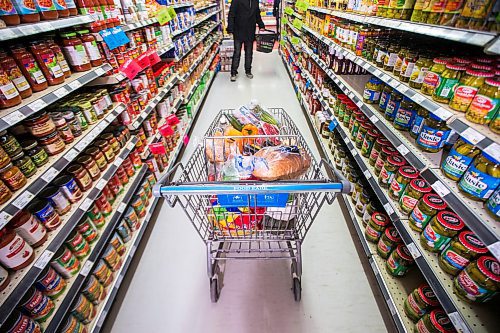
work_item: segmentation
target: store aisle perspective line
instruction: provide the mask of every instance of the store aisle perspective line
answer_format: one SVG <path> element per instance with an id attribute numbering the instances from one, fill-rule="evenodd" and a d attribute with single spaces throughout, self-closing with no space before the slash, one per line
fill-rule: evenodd
<path id="1" fill-rule="evenodd" d="M 332 206 L 325 205 L 305 239 L 303 253 L 302 302 L 296 303 L 291 290 L 290 261 L 231 261 L 226 264 L 224 282 L 219 302 L 214 304 L 209 301 L 209 282 L 206 271 L 206 256 L 204 244 L 180 208 L 172 208 L 163 204 L 128 288 L 121 288 L 119 298 L 123 301 L 115 304 L 104 328 L 105 332 L 285 332 L 383 332 L 387 330 L 364 271 L 339 205 L 336 201 Z M 282 107 L 291 115 L 318 158 L 319 154 L 295 95 L 289 78 L 277 52 L 270 54 L 254 54 L 254 77 L 253 81 L 240 74 L 236 83 L 229 82 L 229 73 L 218 73 L 199 117 L 182 160 L 186 161 L 192 152 L 197 139 L 202 137 L 213 118 L 220 109 L 237 107 L 256 97 L 266 107 Z"/>

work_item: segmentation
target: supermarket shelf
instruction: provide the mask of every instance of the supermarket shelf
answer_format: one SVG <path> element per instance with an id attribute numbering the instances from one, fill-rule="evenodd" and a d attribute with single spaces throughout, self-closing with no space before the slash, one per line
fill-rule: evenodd
<path id="1" fill-rule="evenodd" d="M 175 73 L 170 80 L 159 92 L 154 98 L 150 100 L 150 101 L 146 107 L 139 116 L 133 123 L 128 126 L 130 130 L 135 130 L 139 128 L 144 120 L 148 117 L 151 112 L 156 106 L 172 88 L 178 81 L 178 77 Z"/>
<path id="2" fill-rule="evenodd" d="M 193 3 L 189 2 L 185 3 L 171 5 L 171 7 L 176 8 L 192 7 L 193 5 Z"/>
<path id="3" fill-rule="evenodd" d="M 187 95 L 184 100 L 185 104 L 187 104 L 192 97 L 195 91 L 199 84 L 201 79 L 212 63 L 213 60 L 218 53 L 218 50 L 216 50 L 212 55 L 209 60 L 208 60 L 206 65 L 199 77 L 192 85 Z"/>
<path id="4" fill-rule="evenodd" d="M 196 13 L 197 12 L 210 8 L 217 6 L 217 3 L 213 3 L 202 7 L 196 8 L 195 9 Z"/>
<path id="5" fill-rule="evenodd" d="M 357 56 L 352 52 L 336 44 L 330 39 L 319 34 L 308 27 L 305 26 L 302 28 L 327 45 L 342 53 L 348 59 L 363 67 L 365 70 L 378 77 L 389 85 L 414 101 L 435 115 L 447 122 L 449 127 L 484 151 L 492 155 L 498 160 L 500 160 L 500 135 L 495 134 L 486 126 L 472 123 L 466 120 L 463 113 L 450 109 L 447 105 L 435 103 L 431 98 L 419 93 L 419 91 L 415 90 L 405 83 L 400 82 L 392 73 L 380 69 L 376 66 L 362 58 Z"/>
<path id="6" fill-rule="evenodd" d="M 121 72 L 119 73 L 107 76 L 98 77 L 92 81 L 87 84 L 87 86 L 88 86 L 111 85 L 120 83 L 122 81 L 127 77 Z"/>
<path id="7" fill-rule="evenodd" d="M 11 273 L 12 282 L 5 290 L 0 293 L 0 326 L 4 323 L 12 312 L 17 306 L 29 287 L 37 280 L 40 274 L 47 265 L 55 253 L 61 246 L 93 202 L 100 193 L 102 189 L 114 174 L 118 167 L 134 148 L 138 139 L 134 136 L 122 150 L 119 155 L 112 164 L 108 165 L 107 169 L 96 183 L 95 187 L 86 193 L 79 202 L 74 204 L 70 212 L 63 216 L 63 222 L 59 229 L 48 233 L 49 237 L 43 245 L 35 250 L 37 257 L 33 263 L 27 267 L 14 273 Z"/>
<path id="8" fill-rule="evenodd" d="M 0 30 L 0 41 L 3 41 L 38 34 L 78 25 L 89 23 L 93 21 L 92 17 L 89 15 L 80 15 L 82 16 L 77 16 L 59 19 L 50 21 L 44 21 L 36 23 L 23 24 L 11 27 L 7 27 Z"/>
<path id="9" fill-rule="evenodd" d="M 302 33 L 289 22 L 287 22 L 287 24 L 290 28 L 297 36 L 301 36 Z"/>
<path id="10" fill-rule="evenodd" d="M 222 23 L 219 21 L 213 26 L 205 33 L 197 39 L 197 40 L 192 47 L 191 47 L 183 54 L 178 57 L 177 61 L 179 61 L 185 57 L 188 54 L 201 42 L 208 36 L 212 33 L 216 27 Z"/>
<path id="11" fill-rule="evenodd" d="M 205 58 L 208 53 L 212 50 L 212 48 L 215 44 L 220 42 L 220 38 L 211 43 L 210 45 L 206 47 L 204 51 L 199 55 L 197 59 L 191 66 L 188 70 L 180 79 L 180 81 L 185 81 Z"/>
<path id="12" fill-rule="evenodd" d="M 157 52 L 158 55 L 161 56 L 167 52 L 168 51 L 174 48 L 174 44 L 172 43 L 169 44 L 159 49 Z"/>
<path id="13" fill-rule="evenodd" d="M 292 15 L 297 18 L 302 20 L 303 19 L 303 15 L 299 14 L 298 12 L 294 11 Z"/>
<path id="14" fill-rule="evenodd" d="M 198 25 L 210 18 L 216 14 L 221 12 L 222 10 L 218 9 L 220 10 L 217 10 L 208 14 L 204 17 L 198 21 L 195 22 L 193 26 L 193 27 Z"/>
<path id="15" fill-rule="evenodd" d="M 64 324 L 64 320 L 71 307 L 72 304 L 78 296 L 82 287 L 87 279 L 88 274 L 92 272 L 94 265 L 98 262 L 110 239 L 113 234 L 116 227 L 125 213 L 126 208 L 132 200 L 133 196 L 140 185 L 148 169 L 146 164 L 144 164 L 129 181 L 121 195 L 121 200 L 116 200 L 113 206 L 114 213 L 108 221 L 97 242 L 91 246 L 92 248 L 91 252 L 87 258 L 81 261 L 81 269 L 79 273 L 67 281 L 66 289 L 62 295 L 55 300 L 56 309 L 43 325 L 45 332 L 56 332 Z"/>
<path id="16" fill-rule="evenodd" d="M 69 79 L 66 79 L 64 84 L 54 86 L 50 86 L 44 90 L 33 94 L 31 97 L 24 99 L 22 103 L 16 106 L 6 109 L 0 111 L 0 131 L 8 128 L 14 125 L 49 105 L 57 101 L 67 95 L 75 91 L 82 86 L 111 70 L 113 68 L 108 64 L 103 64 L 102 66 L 94 68 L 89 71 L 81 73 L 73 73 Z"/>
<path id="17" fill-rule="evenodd" d="M 476 202 L 466 198 L 458 189 L 456 183 L 451 181 L 441 174 L 440 167 L 441 154 L 424 153 L 415 146 L 411 138 L 402 134 L 393 128 L 391 124 L 381 114 L 370 105 L 363 103 L 362 92 L 353 87 L 354 84 L 349 82 L 341 76 L 337 75 L 331 70 L 309 49 L 303 43 L 303 50 L 308 53 L 311 57 L 360 109 L 388 139 L 413 167 L 420 171 L 421 175 L 446 202 L 455 212 L 461 216 L 467 226 L 480 238 L 483 243 L 487 245 L 492 254 L 498 259 L 500 259 L 500 226 L 495 220 L 485 213 L 482 202 Z M 491 154 L 494 156 L 500 154 L 500 149 Z"/>
<path id="18" fill-rule="evenodd" d="M 477 46 L 486 47 L 491 41 L 495 39 L 497 35 L 491 32 L 479 31 L 434 25 L 418 23 L 402 20 L 392 19 L 351 13 L 338 11 L 312 6 L 307 9 L 362 23 L 376 25 L 385 27 L 419 34 L 427 36 L 440 38 L 463 43 Z"/>
<path id="19" fill-rule="evenodd" d="M 151 18 L 144 21 L 134 23 L 130 23 L 122 26 L 122 30 L 125 31 L 135 30 L 136 29 L 150 25 L 158 22 L 156 18 Z"/>
<path id="20" fill-rule="evenodd" d="M 49 157 L 49 161 L 43 166 L 37 170 L 36 174 L 32 176 L 24 187 L 13 194 L 12 198 L 0 206 L 0 230 L 22 209 L 29 204 L 34 197 L 50 184 L 52 180 L 58 176 L 81 152 L 87 148 L 90 144 L 125 108 L 124 103 L 119 103 L 103 118 L 96 123 L 92 125 L 79 137 L 73 142 L 67 145 L 64 153 Z"/>

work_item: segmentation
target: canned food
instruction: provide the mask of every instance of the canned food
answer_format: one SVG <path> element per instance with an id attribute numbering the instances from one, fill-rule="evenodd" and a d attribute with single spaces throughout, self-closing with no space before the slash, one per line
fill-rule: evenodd
<path id="1" fill-rule="evenodd" d="M 70 315 L 67 320 L 65 325 L 62 330 L 61 333 L 87 333 L 87 331 L 85 325 L 78 320 L 75 316 L 71 315 Z"/>
<path id="2" fill-rule="evenodd" d="M 113 246 L 120 256 L 122 256 L 125 252 L 126 251 L 123 240 L 121 238 L 117 232 L 115 232 L 110 242 L 111 245 Z"/>
<path id="3" fill-rule="evenodd" d="M 96 204 L 92 204 L 92 205 L 87 213 L 87 215 L 91 220 L 94 225 L 99 229 L 103 227 L 104 226 L 106 222 L 105 218 L 99 209 Z"/>
<path id="4" fill-rule="evenodd" d="M 60 274 L 65 278 L 68 279 L 72 276 L 78 273 L 81 267 L 80 262 L 67 247 L 63 246 L 55 253 L 53 258 L 50 263 L 53 268 Z"/>
<path id="5" fill-rule="evenodd" d="M 87 216 L 77 224 L 77 230 L 85 239 L 90 245 L 96 241 L 97 241 L 99 235 L 98 234 L 96 227 L 88 216 Z"/>
<path id="6" fill-rule="evenodd" d="M 82 259 L 89 255 L 91 250 L 89 244 L 81 234 L 75 230 L 74 230 L 70 233 L 69 237 L 65 243 L 68 247 L 78 259 Z"/>
<path id="7" fill-rule="evenodd" d="M 49 297 L 45 295 L 39 290 L 31 286 L 20 302 L 20 305 L 23 310 L 30 315 L 31 318 L 41 323 L 47 320 L 55 310 L 55 306 L 53 302 Z"/>
<path id="8" fill-rule="evenodd" d="M 83 194 L 77 184 L 74 178 L 68 175 L 64 175 L 56 178 L 53 182 L 55 186 L 59 187 L 59 188 L 67 199 L 72 203 L 74 203 L 78 201 L 82 198 Z"/>
<path id="9" fill-rule="evenodd" d="M 117 228 L 117 233 L 119 234 L 122 239 L 124 243 L 126 243 L 130 241 L 132 236 L 132 232 L 124 220 Z"/>
<path id="10" fill-rule="evenodd" d="M 135 211 L 132 207 L 129 207 L 126 212 L 124 219 L 130 229 L 130 230 L 134 231 L 138 229 L 140 226 L 140 221 Z"/>
<path id="11" fill-rule="evenodd" d="M 107 265 L 104 260 L 100 259 L 94 271 L 93 272 L 94 275 L 104 287 L 108 286 L 113 282 L 114 278 L 113 273 L 109 267 Z"/>
<path id="12" fill-rule="evenodd" d="M 110 215 L 112 212 L 112 207 L 108 201 L 107 200 L 106 196 L 102 193 L 96 198 L 95 203 L 95 204 L 98 209 L 105 217 Z"/>
<path id="13" fill-rule="evenodd" d="M 94 306 L 84 295 L 80 294 L 78 298 L 77 302 L 71 311 L 72 316 L 73 315 L 84 324 L 89 324 L 95 316 L 96 314 L 96 310 Z"/>
<path id="14" fill-rule="evenodd" d="M 120 268 L 122 264 L 122 260 L 120 256 L 113 246 L 112 245 L 108 245 L 103 256 L 102 256 L 105 262 L 106 262 L 113 272 L 116 272 Z"/>
<path id="15" fill-rule="evenodd" d="M 82 291 L 82 294 L 86 296 L 88 300 L 97 305 L 98 304 L 105 298 L 107 293 L 103 286 L 98 280 L 95 276 L 91 276 L 85 285 Z"/>
<path id="16" fill-rule="evenodd" d="M 35 284 L 36 288 L 40 290 L 46 295 L 54 299 L 62 294 L 66 288 L 66 282 L 53 268 L 49 266 L 44 269 L 40 277 Z"/>
<path id="17" fill-rule="evenodd" d="M 28 210 L 33 213 L 42 224 L 50 231 L 54 230 L 60 225 L 62 221 L 54 208 L 49 201 L 43 200 L 35 200 L 28 206 Z"/>

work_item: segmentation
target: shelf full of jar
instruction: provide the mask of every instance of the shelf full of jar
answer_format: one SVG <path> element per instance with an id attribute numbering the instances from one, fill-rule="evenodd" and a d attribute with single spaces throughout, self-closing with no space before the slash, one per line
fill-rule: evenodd
<path id="1" fill-rule="evenodd" d="M 214 59 L 217 55 L 219 50 L 218 46 L 217 49 L 213 51 L 211 55 L 206 62 L 203 69 L 202 68 L 201 73 L 195 80 L 191 85 L 187 93 L 186 95 L 185 93 L 184 103 L 187 104 L 192 97 L 196 90 L 196 89 L 201 82 L 201 79 L 206 72 L 208 71 L 210 66 L 211 66 Z M 185 79 L 185 81 L 191 80 L 191 79 L 192 74 L 189 78 Z M 202 65 L 200 63 L 198 66 Z"/>

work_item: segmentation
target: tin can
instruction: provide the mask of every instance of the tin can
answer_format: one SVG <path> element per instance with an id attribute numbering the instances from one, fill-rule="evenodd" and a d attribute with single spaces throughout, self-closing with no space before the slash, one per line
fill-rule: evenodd
<path id="1" fill-rule="evenodd" d="M 113 282 L 114 278 L 113 272 L 111 270 L 108 266 L 103 259 L 100 259 L 94 271 L 93 272 L 94 275 L 103 286 L 106 287 L 110 285 Z"/>
<path id="2" fill-rule="evenodd" d="M 130 159 L 128 158 L 127 158 L 123 160 L 122 165 L 122 166 L 128 177 L 132 177 L 135 173 L 134 167 Z"/>
<path id="3" fill-rule="evenodd" d="M 64 176 L 57 177 L 53 182 L 55 186 L 59 187 L 59 188 L 67 199 L 72 203 L 76 202 L 82 198 L 83 194 L 72 176 L 66 175 L 62 175 Z"/>
<path id="4" fill-rule="evenodd" d="M 85 325 L 78 320 L 74 315 L 70 315 L 67 320 L 66 323 L 61 331 L 61 333 L 87 333 L 87 331 Z"/>
<path id="5" fill-rule="evenodd" d="M 39 278 L 35 284 L 36 288 L 43 292 L 46 295 L 53 299 L 57 298 L 59 296 L 63 293 L 66 288 L 66 282 L 52 267 L 48 266 L 42 272 Z"/>
<path id="6" fill-rule="evenodd" d="M 91 244 L 98 240 L 98 234 L 96 226 L 92 223 L 91 219 L 87 216 L 85 218 L 80 221 L 77 225 L 76 229 L 85 239 L 89 244 Z"/>
<path id="7" fill-rule="evenodd" d="M 47 230 L 51 231 L 56 229 L 62 222 L 59 216 L 54 208 L 49 201 L 45 200 L 36 200 L 36 199 L 29 204 L 28 210 L 33 213 L 40 222 L 45 226 Z"/>
<path id="8" fill-rule="evenodd" d="M 122 221 L 118 227 L 116 228 L 117 232 L 123 241 L 124 243 L 128 243 L 131 239 L 132 235 L 132 233 L 130 229 L 125 221 Z"/>
<path id="9" fill-rule="evenodd" d="M 110 242 L 111 245 L 113 246 L 120 256 L 124 255 L 126 250 L 124 243 L 120 236 L 119 236 L 117 232 L 115 232 Z"/>
<path id="10" fill-rule="evenodd" d="M 122 264 L 122 260 L 120 256 L 113 246 L 112 245 L 108 245 L 103 255 L 103 259 L 108 265 L 113 272 L 114 272 L 118 271 Z"/>
<path id="11" fill-rule="evenodd" d="M 143 218 L 146 214 L 146 210 L 145 205 L 143 201 L 140 196 L 135 195 L 131 203 L 131 207 L 135 210 L 136 213 L 139 218 Z"/>
<path id="12" fill-rule="evenodd" d="M 100 303 L 106 296 L 106 291 L 103 286 L 98 280 L 95 276 L 90 276 L 89 280 L 86 283 L 82 291 L 82 294 L 86 296 L 89 301 L 96 305 Z"/>
<path id="13" fill-rule="evenodd" d="M 146 194 L 149 199 L 152 198 L 152 188 L 149 182 L 149 181 L 145 180 L 147 181 L 143 182 L 142 187 L 146 193 Z"/>
<path id="14" fill-rule="evenodd" d="M 122 166 L 121 166 L 117 168 L 116 174 L 120 181 L 123 186 L 124 186 L 129 183 L 129 178 L 127 174 Z"/>
<path id="15" fill-rule="evenodd" d="M 138 229 L 140 226 L 140 221 L 135 211 L 132 207 L 129 207 L 127 210 L 125 216 L 124 214 L 124 219 L 127 225 L 129 226 L 130 230 L 134 231 Z"/>
<path id="16" fill-rule="evenodd" d="M 78 273 L 81 267 L 80 262 L 76 257 L 66 246 L 62 246 L 55 254 L 53 258 L 50 263 L 53 268 L 62 276 L 67 279 L 74 275 Z"/>
<path id="17" fill-rule="evenodd" d="M 99 229 L 103 227 L 105 225 L 106 221 L 104 216 L 99 209 L 95 203 L 93 204 L 92 204 L 87 213 L 87 215 L 91 220 L 94 225 Z"/>
<path id="18" fill-rule="evenodd" d="M 132 163 L 132 164 L 136 170 L 141 168 L 142 166 L 142 162 L 140 157 L 138 153 L 134 150 L 132 150 L 129 155 L 129 158 Z"/>
<path id="19" fill-rule="evenodd" d="M 3 328 L 5 333 L 42 333 L 42 330 L 40 326 L 37 322 L 26 315 L 18 312 L 10 316 L 7 320 L 2 326 L 2 330 Z"/>
<path id="20" fill-rule="evenodd" d="M 140 197 L 143 202 L 143 203 L 146 208 L 149 204 L 149 199 L 147 194 L 145 190 L 142 187 L 137 190 L 136 195 Z"/>
<path id="21" fill-rule="evenodd" d="M 89 244 L 81 234 L 75 230 L 73 230 L 68 237 L 67 241 L 65 243 L 66 245 L 71 251 L 78 259 L 82 259 L 89 255 L 91 250 Z"/>
<path id="22" fill-rule="evenodd" d="M 84 295 L 80 294 L 77 301 L 75 305 L 71 310 L 71 314 L 73 315 L 84 324 L 89 324 L 95 316 L 97 312 L 94 306 Z"/>
<path id="23" fill-rule="evenodd" d="M 147 173 L 146 179 L 147 179 L 149 183 L 151 188 L 156 184 L 156 179 L 154 175 L 155 174 L 150 173 L 148 175 Z"/>
<path id="24" fill-rule="evenodd" d="M 20 306 L 25 312 L 29 314 L 31 318 L 41 323 L 47 320 L 55 310 L 55 306 L 53 302 L 49 297 L 45 295 L 39 290 L 33 287 L 30 287 L 20 302 Z"/>
<path id="25" fill-rule="evenodd" d="M 111 191 L 109 186 L 107 183 L 102 190 L 102 192 L 107 199 L 108 202 L 112 205 L 115 201 L 116 198 L 112 191 Z"/>
<path id="26" fill-rule="evenodd" d="M 46 187 L 40 194 L 40 198 L 41 197 L 48 200 L 56 210 L 59 215 L 63 215 L 67 213 L 71 210 L 71 204 L 67 198 L 62 194 L 58 187 Z"/>
<path id="27" fill-rule="evenodd" d="M 106 196 L 101 192 L 101 194 L 96 198 L 95 203 L 95 204 L 98 209 L 105 217 L 109 216 L 112 212 L 112 207 L 108 201 L 107 200 Z"/>

